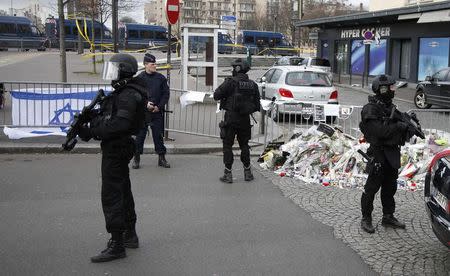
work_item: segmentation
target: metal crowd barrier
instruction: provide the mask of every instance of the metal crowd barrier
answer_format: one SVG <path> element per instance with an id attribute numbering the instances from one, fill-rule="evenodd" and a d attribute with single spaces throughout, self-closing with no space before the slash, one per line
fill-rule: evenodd
<path id="1" fill-rule="evenodd" d="M 58 126 L 65 127 L 69 125 L 74 114 L 79 111 L 90 102 L 99 88 L 110 90 L 110 85 L 100 83 L 90 84 L 49 82 L 45 83 L 23 82 L 2 82 L 0 86 L 4 100 L 3 106 L 0 110 L 0 124 L 4 126 L 17 127 L 53 127 Z M 357 138 L 360 134 L 359 127 L 361 106 L 336 106 L 339 110 L 338 116 L 324 116 L 328 114 L 322 105 L 289 102 L 291 103 L 272 103 L 272 109 L 267 112 L 255 113 L 252 131 L 252 141 L 261 144 L 276 140 L 289 139 L 295 130 L 308 128 L 319 122 L 323 122 L 338 126 L 344 133 Z M 217 112 L 217 103 L 210 98 L 211 93 L 205 92 L 205 101 L 181 107 L 180 98 L 186 92 L 178 89 L 171 89 L 171 97 L 167 108 L 170 113 L 166 113 L 166 131 L 183 133 L 191 135 L 214 137 L 219 137 L 218 123 L 223 119 L 223 112 Z M 415 112 L 426 134 L 444 132 L 450 133 L 450 109 L 428 109 L 426 110 L 412 110 L 408 112 Z"/>
<path id="2" fill-rule="evenodd" d="M 445 135 L 450 135 L 450 109 L 412 109 L 406 112 L 410 114 L 415 113 L 423 130 L 425 135 L 429 135 L 435 133 L 440 136 Z"/>
<path id="3" fill-rule="evenodd" d="M 89 104 L 92 98 L 88 98 L 95 94 L 100 88 L 107 89 L 108 84 L 90 84 L 70 83 L 48 82 L 37 83 L 33 82 L 3 82 L 3 96 L 5 101 L 3 107 L 0 111 L 0 124 L 5 126 L 22 127 L 31 127 L 68 126 L 70 120 L 76 112 L 79 112 L 83 106 Z M 75 95 L 81 92 L 85 92 L 86 97 L 78 97 Z M 54 110 L 61 110 L 60 114 L 56 114 Z M 52 122 L 49 126 L 49 121 Z"/>
<path id="4" fill-rule="evenodd" d="M 359 129 L 360 115 L 362 106 L 327 105 L 302 103 L 302 102 L 295 103 L 291 102 L 287 103 L 274 102 L 270 110 L 266 112 L 265 122 L 266 126 L 265 144 L 270 141 L 278 140 L 279 141 L 287 141 L 295 132 L 305 130 L 322 122 L 331 125 L 336 126 L 344 133 L 353 137 L 358 137 L 361 133 Z M 335 109 L 332 113 L 326 111 L 327 107 Z"/>
<path id="5" fill-rule="evenodd" d="M 69 126 L 73 117 L 76 113 L 81 111 L 83 107 L 89 103 L 100 88 L 111 91 L 109 84 L 98 84 L 62 83 L 52 82 L 44 83 L 22 82 L 3 82 L 5 103 L 3 108 L 0 111 L 0 124 L 4 126 L 13 127 L 65 127 Z M 183 133 L 191 135 L 211 137 L 219 137 L 220 132 L 218 125 L 223 117 L 223 112 L 217 112 L 217 104 L 208 96 L 212 93 L 205 93 L 205 102 L 188 105 L 183 108 L 180 103 L 180 98 L 182 94 L 188 92 L 177 89 L 171 89 L 171 96 L 167 107 L 165 128 L 166 132 L 174 132 Z M 259 143 L 263 140 L 262 135 L 258 135 L 258 129 L 254 127 L 252 131 L 253 132 L 254 142 Z"/>

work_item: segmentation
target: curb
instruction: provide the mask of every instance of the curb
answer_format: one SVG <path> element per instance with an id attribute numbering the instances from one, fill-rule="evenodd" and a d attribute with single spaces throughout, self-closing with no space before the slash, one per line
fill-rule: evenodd
<path id="1" fill-rule="evenodd" d="M 75 147 L 72 151 L 68 152 L 62 150 L 61 145 L 57 144 L 39 143 L 2 143 L 0 146 L 0 154 L 34 154 L 38 153 L 51 154 L 97 154 L 101 153 L 100 144 L 82 144 Z M 206 144 L 198 145 L 200 144 L 170 145 L 166 145 L 168 155 L 169 154 L 201 154 L 222 153 L 223 149 L 221 144 Z M 144 154 L 156 154 L 153 146 L 144 148 Z M 250 144 L 251 149 L 258 151 L 258 145 Z M 235 144 L 232 149 L 240 152 L 239 146 Z M 251 156 L 259 156 L 259 154 L 251 152 Z"/>

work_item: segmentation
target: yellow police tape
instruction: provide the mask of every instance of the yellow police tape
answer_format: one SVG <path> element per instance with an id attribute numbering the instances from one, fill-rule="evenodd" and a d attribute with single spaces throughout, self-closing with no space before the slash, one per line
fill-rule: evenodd
<path id="1" fill-rule="evenodd" d="M 297 47 L 293 48 L 273 47 L 269 47 L 265 48 L 256 54 L 256 55 L 260 55 L 266 52 L 274 50 L 278 50 L 292 52 L 296 52 L 299 54 L 302 52 L 311 53 L 315 52 L 315 50 L 308 48 L 301 48 Z M 240 44 L 223 44 L 223 46 L 239 48 L 247 48 L 247 46 Z"/>
<path id="2" fill-rule="evenodd" d="M 123 52 L 128 53 L 141 53 L 156 49 L 165 48 L 167 47 L 167 45 L 164 45 L 160 46 L 154 46 L 140 49 L 132 50 L 123 50 Z M 102 52 L 100 53 L 94 53 L 84 54 L 83 57 L 88 58 L 94 56 L 101 55 L 105 55 L 114 54 L 116 53 L 106 53 Z M 109 49 L 112 50 L 113 48 L 113 44 L 96 44 L 94 45 L 99 45 Z M 176 47 L 176 53 L 179 58 L 180 54 L 178 50 L 178 47 Z M 180 42 L 175 42 L 173 43 L 172 43 L 170 47 L 171 47 L 174 45 L 180 44 Z"/>

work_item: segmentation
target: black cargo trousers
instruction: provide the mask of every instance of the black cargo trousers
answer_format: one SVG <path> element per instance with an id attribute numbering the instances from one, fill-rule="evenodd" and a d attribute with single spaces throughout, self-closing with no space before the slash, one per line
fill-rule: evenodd
<path id="1" fill-rule="evenodd" d="M 250 148 L 248 143 L 251 137 L 251 127 L 250 122 L 249 115 L 239 116 L 241 118 L 234 117 L 231 111 L 227 111 L 225 115 L 225 123 L 222 140 L 223 140 L 223 161 L 226 168 L 231 170 L 233 163 L 234 159 L 234 155 L 232 149 L 236 136 L 237 138 L 241 152 L 240 157 L 241 162 L 243 163 L 244 167 L 249 167 L 250 163 Z"/>
<path id="2" fill-rule="evenodd" d="M 373 204 L 376 193 L 381 189 L 380 198 L 381 196 L 382 210 L 384 215 L 390 214 L 394 214 L 395 210 L 395 203 L 394 196 L 397 190 L 398 168 L 395 168 L 390 165 L 386 158 L 383 158 L 383 160 L 376 160 L 376 162 L 379 162 L 381 166 L 378 170 L 373 170 L 368 176 L 361 199 L 361 209 L 363 217 L 370 217 L 372 213 L 373 209 Z M 382 156 L 384 154 L 379 152 L 378 156 Z"/>
<path id="3" fill-rule="evenodd" d="M 102 157 L 101 170 L 102 178 L 101 201 L 106 223 L 106 228 L 108 233 L 117 232 L 122 232 L 128 229 L 134 229 L 136 222 L 135 204 L 131 188 L 128 165 L 134 154 L 135 150 L 135 141 L 131 136 L 127 136 L 112 140 L 101 141 Z"/>

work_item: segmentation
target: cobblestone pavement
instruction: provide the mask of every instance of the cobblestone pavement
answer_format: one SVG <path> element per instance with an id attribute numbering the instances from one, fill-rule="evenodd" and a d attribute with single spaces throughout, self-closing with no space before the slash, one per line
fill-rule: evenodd
<path id="1" fill-rule="evenodd" d="M 256 162 L 255 165 L 264 176 L 272 180 L 273 184 L 279 187 L 283 195 L 289 198 L 300 207 L 310 213 L 313 218 L 334 228 L 334 235 L 356 251 L 362 258 L 375 272 L 385 275 L 450 275 L 450 251 L 438 241 L 431 229 L 427 216 L 422 192 L 398 191 L 396 195 L 396 216 L 406 224 L 406 230 L 386 228 L 381 225 L 382 213 L 379 192 L 375 200 L 373 218 L 377 228 L 375 234 L 364 233 L 360 228 L 360 205 L 361 189 L 344 189 L 307 184 L 291 178 L 277 176 L 273 172 L 262 170 Z"/>

